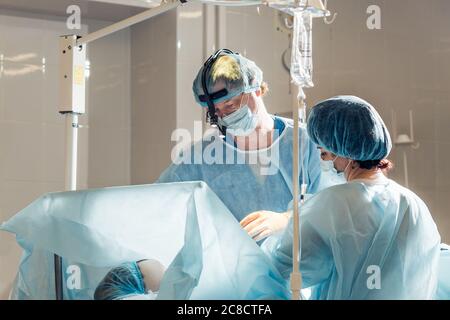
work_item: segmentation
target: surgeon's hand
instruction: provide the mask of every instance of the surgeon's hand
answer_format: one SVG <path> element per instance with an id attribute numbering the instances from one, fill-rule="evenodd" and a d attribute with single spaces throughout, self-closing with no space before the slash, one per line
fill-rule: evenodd
<path id="1" fill-rule="evenodd" d="M 257 211 L 246 216 L 240 223 L 240 224 L 244 229 L 255 241 L 259 241 L 264 239 L 271 235 L 276 234 L 282 231 L 287 227 L 289 220 L 291 216 L 291 212 L 279 213 L 267 211 Z"/>

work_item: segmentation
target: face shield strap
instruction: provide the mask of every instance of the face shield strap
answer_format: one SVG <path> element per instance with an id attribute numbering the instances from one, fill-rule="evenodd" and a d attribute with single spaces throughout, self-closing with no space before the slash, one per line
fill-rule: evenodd
<path id="1" fill-rule="evenodd" d="M 200 101 L 207 103 L 208 107 L 208 111 L 206 117 L 207 122 L 209 122 L 211 126 L 217 126 L 224 137 L 226 134 L 226 127 L 218 125 L 218 117 L 216 113 L 215 106 L 213 101 L 227 95 L 229 93 L 225 88 L 219 91 L 211 94 L 208 92 L 206 80 L 210 70 L 215 61 L 222 55 L 227 54 L 236 54 L 228 49 L 221 49 L 212 54 L 204 64 L 201 82 L 204 95 L 199 96 Z"/>

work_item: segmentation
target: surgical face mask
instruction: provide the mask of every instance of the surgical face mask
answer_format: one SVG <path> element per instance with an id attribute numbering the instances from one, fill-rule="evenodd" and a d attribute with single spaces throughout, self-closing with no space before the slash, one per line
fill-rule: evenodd
<path id="1" fill-rule="evenodd" d="M 247 103 L 239 109 L 232 113 L 222 118 L 219 118 L 218 121 L 219 125 L 224 126 L 234 135 L 239 136 L 247 136 L 251 134 L 255 130 L 258 123 L 258 116 L 252 112 Z"/>
<path id="2" fill-rule="evenodd" d="M 334 163 L 338 157 L 337 156 L 332 160 L 328 160 L 326 161 L 321 159 L 321 161 L 320 163 L 322 171 L 327 172 L 331 172 L 337 174 L 339 174 L 334 166 Z"/>
<path id="3" fill-rule="evenodd" d="M 337 174 L 337 171 L 334 166 L 334 160 L 330 160 L 326 161 L 321 159 L 320 161 L 320 165 L 323 172 L 336 172 Z"/>
<path id="4" fill-rule="evenodd" d="M 335 183 L 342 183 L 346 182 L 344 172 L 338 172 L 336 168 L 334 166 L 334 162 L 336 161 L 337 157 L 335 157 L 334 160 L 330 160 L 326 161 L 321 159 L 320 162 L 321 167 L 322 171 L 327 177 L 327 178 L 331 180 Z"/>

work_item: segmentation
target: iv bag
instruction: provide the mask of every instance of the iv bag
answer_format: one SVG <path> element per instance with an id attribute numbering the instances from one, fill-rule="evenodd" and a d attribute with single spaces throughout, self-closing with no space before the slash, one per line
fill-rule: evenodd
<path id="1" fill-rule="evenodd" d="M 314 86 L 312 79 L 313 70 L 312 51 L 312 21 L 313 17 L 311 13 L 306 11 L 293 11 L 292 13 L 294 17 L 294 24 L 292 44 L 291 65 L 290 71 L 293 82 L 298 86 L 305 88 L 309 88 Z"/>

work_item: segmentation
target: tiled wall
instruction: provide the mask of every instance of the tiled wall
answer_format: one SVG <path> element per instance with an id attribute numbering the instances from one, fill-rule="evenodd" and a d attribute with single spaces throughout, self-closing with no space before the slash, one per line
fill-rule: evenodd
<path id="1" fill-rule="evenodd" d="M 154 18 L 134 26 L 131 32 L 131 65 L 132 69 L 131 78 L 131 138 L 131 184 L 138 184 L 152 183 L 158 178 L 160 173 L 170 162 L 170 155 L 171 149 L 170 136 L 177 123 L 176 104 L 176 88 L 177 84 L 176 75 L 177 62 L 176 57 L 176 25 L 177 13 L 175 9 Z"/>
<path id="2" fill-rule="evenodd" d="M 398 134 L 409 133 L 409 111 L 413 110 L 415 140 L 418 144 L 416 150 L 410 146 L 395 146 L 390 156 L 396 167 L 391 176 L 401 184 L 405 183 L 404 153 L 407 161 L 409 187 L 427 203 L 440 231 L 443 241 L 450 242 L 450 175 L 447 163 L 450 151 L 450 0 L 432 0 L 424 2 L 420 0 L 337 0 L 328 2 L 330 10 L 339 13 L 334 24 L 326 25 L 320 18 L 314 21 L 313 41 L 314 45 L 314 88 L 306 90 L 308 104 L 312 105 L 320 100 L 339 94 L 352 94 L 360 96 L 371 102 L 379 111 L 393 134 L 392 111 L 396 114 L 396 125 Z M 291 109 L 287 74 L 281 65 L 281 54 L 288 44 L 286 35 L 275 28 L 275 12 L 262 6 L 259 15 L 254 7 L 227 9 L 227 46 L 245 53 L 260 65 L 272 90 L 266 99 L 268 109 L 274 113 L 287 112 Z M 368 6 L 377 4 L 381 9 L 381 30 L 368 30 L 366 23 Z"/>
<path id="3" fill-rule="evenodd" d="M 393 128 L 397 126 L 397 134 L 409 133 L 409 111 L 413 111 L 414 133 L 417 147 L 396 145 L 390 156 L 396 167 L 391 177 L 400 183 L 405 184 L 404 155 L 405 153 L 408 172 L 409 187 L 419 195 L 427 204 L 438 226 L 443 241 L 450 243 L 450 173 L 444 160 L 449 156 L 450 134 L 450 2 L 446 0 L 433 0 L 425 2 L 418 0 L 390 1 L 347 0 L 330 2 L 331 8 L 339 13 L 336 22 L 330 26 L 317 22 L 315 37 L 317 60 L 316 87 L 311 93 L 311 101 L 316 101 L 330 95 L 343 94 L 356 94 L 370 101 L 379 111 L 393 135 Z M 375 3 L 381 7 L 381 30 L 368 30 L 366 23 L 368 6 Z M 392 115 L 393 111 L 397 117 L 394 125 Z"/>
<path id="4" fill-rule="evenodd" d="M 177 74 L 176 78 L 177 102 L 177 128 L 185 128 L 191 132 L 192 137 L 194 137 L 194 121 L 202 122 L 202 109 L 195 101 L 192 90 L 192 83 L 200 68 L 203 64 L 203 10 L 202 5 L 194 4 L 182 7 L 178 9 L 177 28 Z"/>
<path id="5" fill-rule="evenodd" d="M 276 27 L 277 12 L 273 9 L 261 6 L 258 13 L 256 6 L 250 6 L 248 7 L 231 7 L 226 9 L 226 46 L 230 49 L 238 52 L 255 61 L 262 70 L 264 79 L 269 84 L 269 92 L 264 100 L 268 111 L 274 114 L 283 114 L 291 111 L 290 80 L 289 72 L 283 67 L 282 60 L 283 52 L 288 49 L 290 42 L 288 32 L 279 31 Z"/>
<path id="6" fill-rule="evenodd" d="M 171 140 L 172 133 L 177 128 L 183 128 L 189 130 L 194 138 L 194 121 L 202 122 L 202 109 L 196 104 L 192 92 L 192 82 L 203 62 L 203 24 L 202 5 L 193 3 L 156 17 L 133 27 L 131 32 L 132 70 L 131 91 L 132 107 L 131 111 L 132 119 L 131 184 L 153 183 L 171 162 L 171 152 L 176 142 Z"/>
<path id="7" fill-rule="evenodd" d="M 89 46 L 89 53 L 91 73 L 88 83 L 89 98 L 88 102 L 89 130 L 88 186 L 91 188 L 130 184 L 131 122 L 131 33 L 129 28 L 93 42 Z M 88 26 L 92 30 L 111 24 L 111 22 L 105 22 L 91 21 Z"/>
<path id="8" fill-rule="evenodd" d="M 65 141 L 64 118 L 58 114 L 58 60 L 59 36 L 70 32 L 59 18 L 27 14 L 20 12 L 0 11 L 0 221 L 3 222 L 44 193 L 64 190 L 64 151 Z M 78 187 L 82 188 L 129 184 L 130 109 L 129 76 L 129 31 L 125 31 L 96 42 L 89 46 L 88 58 L 91 62 L 90 77 L 87 81 L 87 114 L 80 118 L 80 123 L 84 126 L 79 135 L 79 166 Z M 10 234 L 0 232 L 0 296 L 15 275 L 21 251 Z M 96 21 L 86 21 L 81 33 L 94 30 L 108 23 Z"/>

